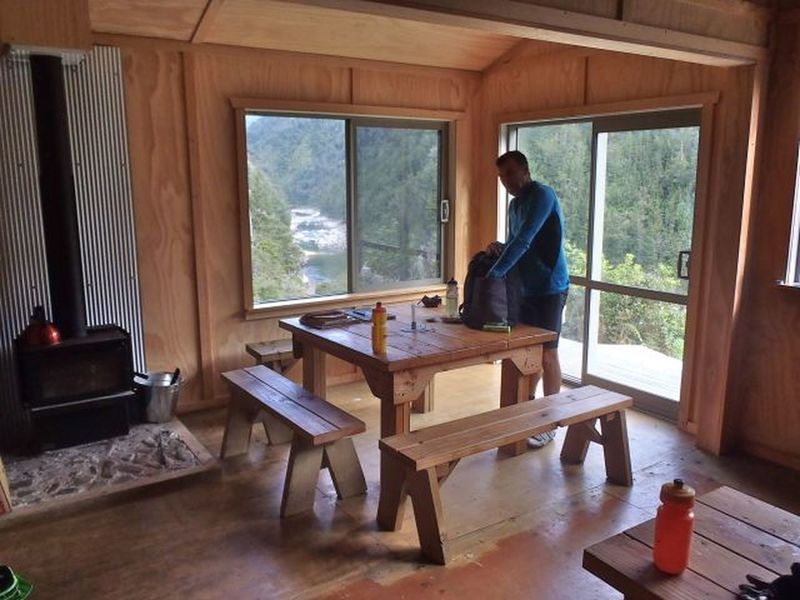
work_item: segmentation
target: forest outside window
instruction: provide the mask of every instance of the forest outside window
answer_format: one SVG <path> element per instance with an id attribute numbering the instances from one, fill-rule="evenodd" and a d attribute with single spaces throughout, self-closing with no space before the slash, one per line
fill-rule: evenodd
<path id="1" fill-rule="evenodd" d="M 444 200 L 446 123 L 330 115 L 291 115 L 242 110 L 246 156 L 248 226 L 245 241 L 245 264 L 250 266 L 251 310 L 280 303 L 339 297 L 362 292 L 414 288 L 443 282 L 443 226 L 439 211 Z"/>

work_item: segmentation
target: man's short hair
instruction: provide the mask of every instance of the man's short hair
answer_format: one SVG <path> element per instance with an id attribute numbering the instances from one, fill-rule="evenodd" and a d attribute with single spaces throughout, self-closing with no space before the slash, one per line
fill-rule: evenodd
<path id="1" fill-rule="evenodd" d="M 529 165 L 527 157 L 523 153 L 518 150 L 512 150 L 503 154 L 496 159 L 496 167 L 500 167 L 506 164 L 511 160 L 529 172 Z"/>

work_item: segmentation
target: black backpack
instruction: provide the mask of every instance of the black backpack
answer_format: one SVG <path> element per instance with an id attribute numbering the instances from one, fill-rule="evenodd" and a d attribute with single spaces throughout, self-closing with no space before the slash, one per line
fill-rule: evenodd
<path id="1" fill-rule="evenodd" d="M 516 268 L 511 269 L 505 278 L 487 278 L 486 275 L 496 261 L 496 257 L 492 257 L 483 250 L 474 255 L 469 264 L 464 286 L 464 301 L 459 310 L 463 322 L 469 327 L 480 330 L 485 324 L 492 323 L 517 324 L 519 317 L 520 293 L 520 281 Z"/>

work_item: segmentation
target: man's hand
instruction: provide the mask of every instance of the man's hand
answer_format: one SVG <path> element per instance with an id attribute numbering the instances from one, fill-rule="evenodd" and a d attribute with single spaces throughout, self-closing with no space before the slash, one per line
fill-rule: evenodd
<path id="1" fill-rule="evenodd" d="M 489 244 L 486 248 L 486 253 L 491 257 L 499 257 L 502 253 L 504 248 L 504 244 L 498 241 L 494 241 Z"/>

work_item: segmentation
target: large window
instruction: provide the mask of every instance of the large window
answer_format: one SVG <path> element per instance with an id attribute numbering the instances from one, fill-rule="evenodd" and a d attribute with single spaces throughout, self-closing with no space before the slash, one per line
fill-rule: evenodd
<path id="1" fill-rule="evenodd" d="M 440 209 L 444 198 L 446 123 L 342 116 L 301 116 L 274 114 L 246 110 L 240 112 L 244 121 L 249 225 L 248 246 L 253 308 L 280 302 L 441 283 L 443 279 L 443 226 Z"/>

